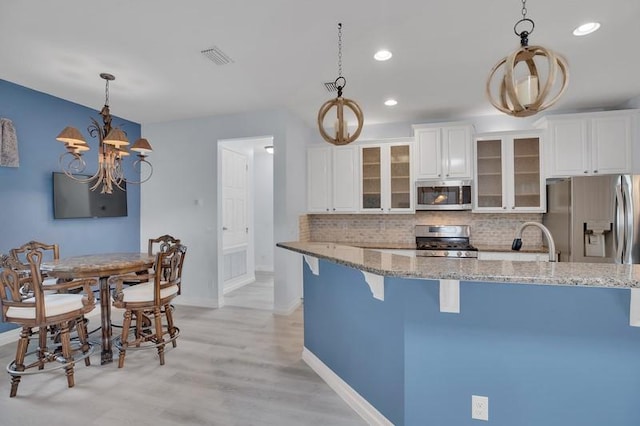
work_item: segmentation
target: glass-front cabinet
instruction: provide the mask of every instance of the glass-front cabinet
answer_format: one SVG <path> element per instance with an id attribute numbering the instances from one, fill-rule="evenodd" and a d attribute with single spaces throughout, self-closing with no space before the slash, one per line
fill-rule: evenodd
<path id="1" fill-rule="evenodd" d="M 474 205 L 473 210 L 477 212 L 544 212 L 546 207 L 545 192 L 545 187 L 541 170 L 543 170 L 541 151 L 542 147 L 541 133 L 537 132 L 526 133 L 508 133 L 479 135 L 475 142 L 476 166 Z"/>
<path id="2" fill-rule="evenodd" d="M 392 142 L 384 144 L 366 145 L 361 146 L 361 211 L 376 212 L 413 212 L 413 193 L 411 159 L 412 144 L 408 142 Z"/>
<path id="3" fill-rule="evenodd" d="M 375 147 L 363 147 L 361 153 L 362 175 L 362 209 L 371 209 L 382 210 L 382 170 L 381 147 L 377 146 Z"/>

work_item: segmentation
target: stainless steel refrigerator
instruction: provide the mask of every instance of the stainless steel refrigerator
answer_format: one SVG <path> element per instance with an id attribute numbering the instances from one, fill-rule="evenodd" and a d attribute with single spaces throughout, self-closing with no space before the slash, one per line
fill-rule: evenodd
<path id="1" fill-rule="evenodd" d="M 640 263 L 640 175 L 604 175 L 600 176 L 576 177 L 555 181 L 547 181 L 547 212 L 543 216 L 543 224 L 549 228 L 556 244 L 556 248 L 560 253 L 560 261 L 603 263 L 622 263 L 627 264 Z"/>

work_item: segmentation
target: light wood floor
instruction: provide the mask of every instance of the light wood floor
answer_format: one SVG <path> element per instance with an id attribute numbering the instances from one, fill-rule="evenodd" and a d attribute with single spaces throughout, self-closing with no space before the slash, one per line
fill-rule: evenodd
<path id="1" fill-rule="evenodd" d="M 4 371 L 0 373 L 0 426 L 25 425 L 279 425 L 361 425 L 365 424 L 301 359 L 303 339 L 302 309 L 287 317 L 275 316 L 269 310 L 229 306 L 217 310 L 176 306 L 176 324 L 182 329 L 177 348 L 167 350 L 165 366 L 160 366 L 155 351 L 129 351 L 124 369 L 118 369 L 116 364 L 99 366 L 99 347 L 92 357 L 92 365 L 86 368 L 83 363 L 75 367 L 76 386 L 69 390 L 62 371 L 23 377 L 16 398 L 9 398 L 9 376 Z M 5 366 L 14 356 L 15 344 L 0 346 L 0 365 Z M 255 292 L 248 285 L 245 292 Z"/>
<path id="2" fill-rule="evenodd" d="M 265 272 L 255 272 L 255 282 L 240 288 L 225 295 L 224 300 L 224 305 L 250 308 L 255 309 L 264 309 L 272 311 L 274 306 L 274 284 L 273 273 Z"/>

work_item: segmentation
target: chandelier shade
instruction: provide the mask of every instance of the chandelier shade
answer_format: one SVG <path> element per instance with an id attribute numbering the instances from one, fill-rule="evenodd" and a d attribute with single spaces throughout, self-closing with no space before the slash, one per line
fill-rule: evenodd
<path id="1" fill-rule="evenodd" d="M 86 141 L 84 137 L 79 130 L 70 126 L 66 126 L 55 139 L 59 141 L 69 145 L 80 145 L 85 144 L 86 146 Z"/>
<path id="2" fill-rule="evenodd" d="M 59 163 L 65 174 L 70 178 L 76 181 L 89 184 L 92 191 L 101 188 L 101 193 L 112 194 L 114 187 L 124 190 L 124 183 L 140 184 L 149 180 L 153 172 L 153 167 L 146 157 L 152 150 L 150 143 L 145 138 L 138 138 L 130 149 L 137 154 L 137 158 L 132 165 L 133 170 L 142 176 L 144 167 L 146 171 L 145 176 L 137 181 L 125 178 L 124 171 L 123 158 L 132 155 L 126 148 L 130 143 L 125 132 L 117 127 L 112 127 L 112 118 L 109 108 L 109 82 L 115 80 L 114 75 L 103 73 L 99 76 L 106 81 L 105 96 L 105 104 L 100 113 L 103 123 L 101 124 L 93 118 L 87 129 L 90 136 L 98 139 L 98 169 L 92 176 L 79 176 L 86 169 L 86 163 L 83 157 L 83 153 L 91 149 L 81 132 L 72 126 L 65 127 L 55 139 L 65 144 L 66 152 L 60 156 Z"/>

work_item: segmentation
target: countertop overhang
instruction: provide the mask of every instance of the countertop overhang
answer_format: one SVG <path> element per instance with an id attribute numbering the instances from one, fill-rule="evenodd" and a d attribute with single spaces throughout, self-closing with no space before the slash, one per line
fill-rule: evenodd
<path id="1" fill-rule="evenodd" d="M 640 265 L 603 264 L 599 263 L 550 262 L 459 259 L 428 257 L 414 257 L 382 252 L 354 246 L 322 242 L 280 242 L 276 246 L 306 255 L 327 260 L 364 271 L 379 275 L 396 277 L 440 280 L 447 279 L 463 281 L 497 282 L 548 285 L 599 287 L 614 288 L 640 288 Z"/>

